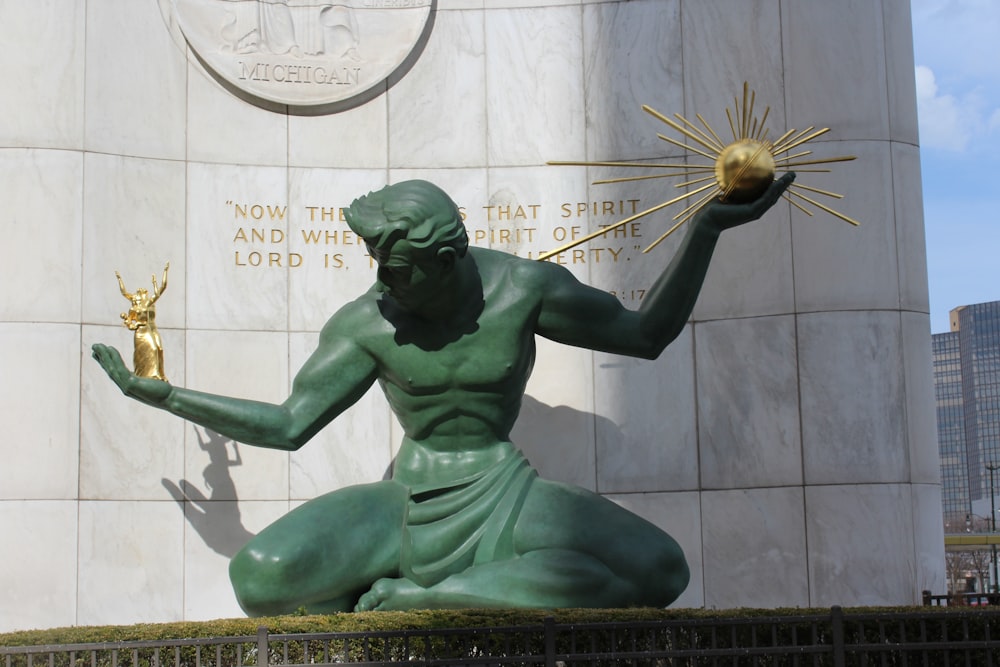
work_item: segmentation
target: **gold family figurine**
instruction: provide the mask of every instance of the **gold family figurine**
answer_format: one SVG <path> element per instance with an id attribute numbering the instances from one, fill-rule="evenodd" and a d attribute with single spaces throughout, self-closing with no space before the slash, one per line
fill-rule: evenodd
<path id="1" fill-rule="evenodd" d="M 128 312 L 119 314 L 126 328 L 134 332 L 134 372 L 136 376 L 167 381 L 164 371 L 164 357 L 161 339 L 155 321 L 155 304 L 167 286 L 168 262 L 165 267 L 161 284 L 157 285 L 155 273 L 152 277 L 153 290 L 151 295 L 145 288 L 139 288 L 133 293 L 128 292 L 119 273 L 115 272 L 121 293 L 131 304 Z"/>

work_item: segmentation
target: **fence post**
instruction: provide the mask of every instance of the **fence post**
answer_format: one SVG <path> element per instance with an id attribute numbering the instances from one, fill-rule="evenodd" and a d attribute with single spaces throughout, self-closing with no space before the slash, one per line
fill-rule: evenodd
<path id="1" fill-rule="evenodd" d="M 267 626 L 259 626 L 257 630 L 257 667 L 268 667 L 269 663 L 269 657 L 268 653 L 269 649 L 268 644 L 268 638 L 269 632 Z"/>
<path id="2" fill-rule="evenodd" d="M 841 606 L 833 606 L 831 609 L 831 622 L 833 653 L 833 663 L 834 667 L 845 667 L 845 646 L 843 616 L 843 612 Z"/>
<path id="3" fill-rule="evenodd" d="M 922 591 L 922 602 L 924 606 L 932 606 L 932 592 L 926 589 Z"/>
<path id="4" fill-rule="evenodd" d="M 549 616 L 544 618 L 545 661 L 546 667 L 556 667 L 555 655 L 556 653 L 555 628 L 555 622 L 553 617 Z"/>

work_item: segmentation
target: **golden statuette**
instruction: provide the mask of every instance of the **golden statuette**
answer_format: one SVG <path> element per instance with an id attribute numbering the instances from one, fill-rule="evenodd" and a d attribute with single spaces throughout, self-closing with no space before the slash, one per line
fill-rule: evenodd
<path id="1" fill-rule="evenodd" d="M 829 172 L 814 165 L 855 160 L 854 156 L 806 159 L 813 152 L 808 150 L 791 153 L 794 149 L 828 132 L 830 128 L 797 130 L 789 130 L 773 141 L 769 139 L 765 123 L 771 107 L 766 108 L 761 119 L 754 115 L 755 94 L 744 81 L 742 104 L 735 98 L 733 110 L 725 109 L 733 140 L 726 143 L 699 113 L 695 115 L 701 127 L 677 113 L 673 120 L 645 104 L 642 109 L 698 146 L 687 144 L 673 137 L 657 134 L 658 138 L 687 152 L 708 159 L 709 163 L 669 164 L 617 161 L 590 162 L 550 161 L 550 165 L 621 167 L 648 169 L 665 169 L 667 173 L 598 180 L 594 184 L 615 183 L 681 176 L 688 177 L 675 188 L 694 187 L 689 191 L 539 256 L 542 261 L 635 220 L 695 196 L 701 197 L 672 217 L 677 222 L 642 252 L 648 252 L 690 219 L 711 200 L 717 198 L 724 202 L 741 203 L 752 201 L 766 191 L 778 172 Z M 782 197 L 808 216 L 814 214 L 804 206 L 809 205 L 856 226 L 858 222 L 807 195 L 803 191 L 841 200 L 842 195 L 793 182 Z"/>
<path id="2" fill-rule="evenodd" d="M 152 277 L 152 295 L 144 288 L 139 288 L 133 293 L 128 292 L 119 273 L 115 272 L 121 293 L 131 304 L 128 312 L 119 314 L 125 327 L 134 332 L 134 372 L 136 376 L 167 381 L 164 371 L 164 357 L 161 339 L 155 321 L 155 304 L 167 286 L 168 262 L 165 267 L 162 277 L 162 281 L 159 286 L 154 273 Z"/>

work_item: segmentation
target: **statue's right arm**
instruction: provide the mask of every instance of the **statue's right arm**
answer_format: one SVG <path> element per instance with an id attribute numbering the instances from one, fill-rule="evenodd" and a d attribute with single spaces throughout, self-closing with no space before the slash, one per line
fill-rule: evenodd
<path id="1" fill-rule="evenodd" d="M 296 450 L 328 423 L 362 397 L 376 379 L 376 363 L 369 353 L 359 346 L 348 332 L 337 326 L 336 315 L 322 332 L 318 348 L 303 366 L 295 378 L 290 396 L 281 405 L 210 394 L 173 386 L 163 381 L 135 376 L 125 365 L 118 351 L 111 347 L 99 344 L 93 345 L 93 356 L 126 395 L 147 404 L 170 412 L 240 442 L 257 446 L 286 450 Z"/>

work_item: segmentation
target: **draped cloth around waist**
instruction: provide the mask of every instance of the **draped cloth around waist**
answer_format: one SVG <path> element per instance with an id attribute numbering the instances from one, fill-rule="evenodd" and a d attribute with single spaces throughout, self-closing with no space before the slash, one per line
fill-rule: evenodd
<path id="1" fill-rule="evenodd" d="M 438 485 L 411 488 L 401 556 L 401 572 L 403 576 L 424 587 L 437 583 L 449 576 L 479 564 L 508 559 L 514 557 L 513 532 L 525 498 L 537 474 L 520 451 L 512 450 L 511 454 L 479 474 Z"/>

